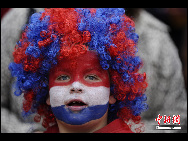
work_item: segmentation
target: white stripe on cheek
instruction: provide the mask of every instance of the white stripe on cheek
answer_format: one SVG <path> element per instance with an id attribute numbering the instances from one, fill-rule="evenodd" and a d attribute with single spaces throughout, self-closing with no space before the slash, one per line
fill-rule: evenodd
<path id="1" fill-rule="evenodd" d="M 70 95 L 70 89 L 74 87 L 72 85 L 66 86 L 55 86 L 51 88 L 49 94 L 50 92 L 50 102 L 52 107 L 55 107 L 63 105 L 68 101 L 74 99 L 80 99 L 84 102 L 88 104 L 88 106 L 100 105 L 104 105 L 105 104 L 109 101 L 110 89 L 110 88 L 102 86 L 96 87 L 89 87 L 84 85 L 80 83 L 82 89 L 82 93 L 71 93 Z M 78 83 L 80 82 L 75 82 Z"/>
<path id="2" fill-rule="evenodd" d="M 69 92 L 67 86 L 54 86 L 56 87 L 51 87 L 49 92 L 50 96 L 50 103 L 52 107 L 56 107 L 59 106 L 64 105 L 65 101 L 64 100 L 66 96 Z"/>
<path id="3" fill-rule="evenodd" d="M 111 89 L 103 86 L 98 86 L 100 87 L 88 87 L 86 91 L 83 95 L 84 100 L 87 101 L 89 106 L 100 105 L 105 105 L 109 100 L 110 90 Z"/>

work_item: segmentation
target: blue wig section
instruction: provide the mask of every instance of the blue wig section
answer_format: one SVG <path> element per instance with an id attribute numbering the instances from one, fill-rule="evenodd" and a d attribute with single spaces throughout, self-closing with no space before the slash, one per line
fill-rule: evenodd
<path id="1" fill-rule="evenodd" d="M 23 64 L 17 64 L 13 62 L 9 64 L 9 70 L 11 71 L 11 75 L 14 77 L 17 77 L 17 80 L 15 84 L 15 88 L 16 88 L 14 93 L 16 96 L 20 96 L 22 93 L 21 89 L 22 85 L 22 83 L 19 83 L 22 79 L 23 78 L 25 73 L 24 72 L 22 65 Z"/>
<path id="2" fill-rule="evenodd" d="M 148 105 L 145 103 L 147 99 L 146 95 L 144 94 L 143 93 L 141 97 L 135 97 L 135 99 L 133 100 L 129 100 L 127 97 L 124 101 L 125 104 L 124 105 L 130 109 L 131 109 L 131 112 L 132 110 L 134 116 L 139 116 L 141 113 L 142 112 L 147 110 L 148 109 Z"/>
<path id="3" fill-rule="evenodd" d="M 124 107 L 126 107 L 130 109 L 131 109 L 132 112 L 134 116 L 139 116 L 141 113 L 142 112 L 146 111 L 148 109 L 148 105 L 146 104 L 147 98 L 145 94 L 144 94 L 140 97 L 135 97 L 135 99 L 131 101 L 127 98 L 123 101 L 117 101 L 115 104 L 109 105 L 109 110 L 108 119 L 109 121 L 113 121 L 113 120 L 118 118 L 117 115 L 118 110 Z"/>
<path id="4" fill-rule="evenodd" d="M 28 30 L 27 35 L 29 41 L 32 42 L 34 38 L 35 40 L 36 38 L 35 43 L 38 43 L 38 41 L 43 40 L 43 37 L 40 36 L 40 32 L 44 30 L 45 32 L 48 28 L 49 24 L 49 18 L 51 17 L 46 17 L 42 20 L 40 20 L 40 18 L 42 14 L 42 12 L 38 13 L 34 13 L 30 18 L 29 23 L 27 26 L 28 26 Z"/>
<path id="5" fill-rule="evenodd" d="M 121 27 L 121 17 L 125 12 L 123 8 L 97 8 L 95 17 L 93 16 L 89 9 L 83 9 L 79 8 L 77 9 L 76 9 L 79 14 L 80 12 L 81 17 L 81 21 L 78 25 L 78 30 L 83 31 L 87 30 L 88 31 L 89 31 L 92 37 L 90 42 L 89 43 L 89 49 L 91 50 L 95 50 L 98 52 L 100 59 L 100 63 L 103 69 L 107 70 L 110 67 L 111 57 L 107 51 L 105 50 L 106 46 L 111 47 L 109 46 L 113 45 L 111 38 L 110 28 L 110 24 L 114 24 L 113 23 L 117 24 L 120 29 Z"/>
<path id="6" fill-rule="evenodd" d="M 44 36 L 43 38 L 41 35 L 41 31 L 48 33 L 49 31 L 48 26 L 49 28 L 50 23 L 49 22 L 49 17 L 45 17 L 45 18 L 41 20 L 40 18 L 42 14 L 42 12 L 38 13 L 35 13 L 30 17 L 29 24 L 25 26 L 25 30 L 27 38 L 21 41 L 24 42 L 28 42 L 30 43 L 25 52 L 26 55 L 29 56 L 33 57 L 37 59 L 41 59 L 40 65 L 39 69 L 35 72 L 25 71 L 22 63 L 18 64 L 17 64 L 13 62 L 9 64 L 9 70 L 10 70 L 13 77 L 17 77 L 16 83 L 15 86 L 16 89 L 14 93 L 17 96 L 21 95 L 24 91 L 25 92 L 32 90 L 36 93 L 32 107 L 32 112 L 36 108 L 41 104 L 46 102 L 46 97 L 48 94 L 48 75 L 49 71 L 53 66 L 57 64 L 57 59 L 58 53 L 60 49 L 59 39 L 57 35 L 55 39 L 51 36 L 52 41 L 48 46 L 39 48 L 38 43 L 40 41 L 42 41 L 49 37 Z M 22 114 L 26 116 L 32 114 L 31 110 L 28 112 L 23 112 Z M 19 48 L 20 46 L 21 48 L 21 43 L 19 40 L 17 44 Z M 53 30 L 52 32 L 51 30 L 52 34 L 53 36 Z"/>
<path id="7" fill-rule="evenodd" d="M 124 59 L 122 63 L 117 63 L 117 62 L 119 58 L 114 58 L 112 59 L 108 52 L 105 49 L 111 46 L 116 46 L 112 43 L 112 39 L 110 39 L 114 36 L 110 31 L 110 24 L 116 24 L 117 26 L 117 31 L 121 28 L 122 24 L 122 17 L 125 12 L 123 8 L 98 8 L 97 7 L 95 16 L 93 16 L 89 9 L 85 9 L 77 8 L 76 10 L 79 14 L 80 12 L 81 21 L 78 25 L 78 30 L 82 31 L 86 30 L 90 32 L 92 37 L 90 42 L 89 43 L 89 49 L 91 50 L 95 50 L 98 52 L 100 59 L 100 63 L 103 69 L 107 70 L 111 65 L 112 69 L 116 69 L 119 73 L 123 73 L 129 71 L 130 72 L 134 71 L 134 68 L 137 67 L 139 68 L 141 63 L 141 59 L 137 56 L 138 57 L 133 57 L 128 55 L 126 56 L 120 56 L 124 58 Z M 135 33 L 135 28 L 131 26 L 129 26 L 127 31 L 125 31 L 126 37 L 132 40 L 136 43 L 137 43 L 139 37 L 137 33 Z M 126 67 L 123 63 L 124 62 L 128 62 L 127 63 Z M 126 80 L 125 78 L 125 83 L 128 79 L 128 75 Z"/>

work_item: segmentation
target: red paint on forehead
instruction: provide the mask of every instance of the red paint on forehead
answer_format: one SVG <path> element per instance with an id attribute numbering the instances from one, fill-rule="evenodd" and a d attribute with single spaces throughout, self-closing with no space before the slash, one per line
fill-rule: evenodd
<path id="1" fill-rule="evenodd" d="M 93 87 L 101 86 L 110 87 L 110 81 L 108 71 L 103 69 L 102 68 L 99 62 L 99 60 L 96 52 L 92 51 L 87 51 L 86 53 L 74 58 L 64 58 L 60 61 L 58 63 L 55 67 L 51 69 L 49 77 L 49 88 L 53 87 L 54 86 L 66 86 L 71 84 L 74 82 L 78 81 L 88 86 Z M 89 75 L 87 74 L 95 74 L 101 78 L 99 79 L 103 80 L 99 82 L 87 82 L 84 78 L 85 75 Z M 59 75 L 64 75 L 62 74 L 71 76 L 71 80 L 68 82 L 59 82 L 55 81 Z"/>

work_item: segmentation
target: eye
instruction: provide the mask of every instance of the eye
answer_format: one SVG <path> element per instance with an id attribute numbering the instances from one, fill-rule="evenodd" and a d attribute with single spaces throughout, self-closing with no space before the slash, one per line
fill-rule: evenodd
<path id="1" fill-rule="evenodd" d="M 85 76 L 85 80 L 92 81 L 97 81 L 97 82 L 102 80 L 96 75 L 90 74 L 92 75 L 89 75 Z"/>
<path id="2" fill-rule="evenodd" d="M 56 80 L 59 81 L 68 82 L 70 80 L 70 76 L 66 75 L 62 75 L 58 76 Z"/>

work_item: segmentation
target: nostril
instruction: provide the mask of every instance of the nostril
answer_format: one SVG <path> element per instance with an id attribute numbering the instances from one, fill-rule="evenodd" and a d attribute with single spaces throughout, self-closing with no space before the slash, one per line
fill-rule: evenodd
<path id="1" fill-rule="evenodd" d="M 78 93 L 82 93 L 82 89 L 76 89 L 77 94 Z"/>
<path id="2" fill-rule="evenodd" d="M 82 92 L 82 89 L 77 90 L 80 92 Z"/>
<path id="3" fill-rule="evenodd" d="M 71 89 L 71 92 L 75 92 L 75 90 L 73 89 Z"/>
<path id="4" fill-rule="evenodd" d="M 70 92 L 73 93 L 82 93 L 82 89 L 71 89 Z"/>

